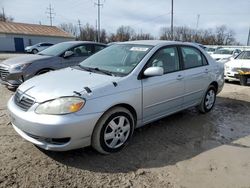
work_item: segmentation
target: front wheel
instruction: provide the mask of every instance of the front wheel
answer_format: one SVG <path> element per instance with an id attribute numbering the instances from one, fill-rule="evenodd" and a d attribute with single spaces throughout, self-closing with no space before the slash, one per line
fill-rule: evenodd
<path id="1" fill-rule="evenodd" d="M 130 111 L 125 108 L 121 107 L 115 107 L 104 114 L 98 122 L 93 132 L 92 139 L 92 147 L 102 154 L 107 154 L 117 152 L 121 150 L 128 142 L 132 135 L 134 130 L 135 124 L 134 118 Z"/>
<path id="2" fill-rule="evenodd" d="M 206 113 L 210 111 L 211 111 L 214 106 L 216 99 L 216 90 L 214 86 L 212 85 L 210 85 L 205 94 L 203 97 L 203 98 L 199 106 L 198 107 L 199 111 L 202 113 Z"/>

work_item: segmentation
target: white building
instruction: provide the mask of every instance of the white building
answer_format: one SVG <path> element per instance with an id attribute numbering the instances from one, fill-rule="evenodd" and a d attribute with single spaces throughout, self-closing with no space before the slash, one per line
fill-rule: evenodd
<path id="1" fill-rule="evenodd" d="M 47 42 L 55 44 L 60 42 L 74 40 L 76 39 L 73 36 L 66 32 L 54 26 L 50 26 L 33 24 L 20 23 L 10 22 L 4 22 L 0 21 L 0 52 L 24 52 L 24 47 L 36 44 L 40 42 Z"/>

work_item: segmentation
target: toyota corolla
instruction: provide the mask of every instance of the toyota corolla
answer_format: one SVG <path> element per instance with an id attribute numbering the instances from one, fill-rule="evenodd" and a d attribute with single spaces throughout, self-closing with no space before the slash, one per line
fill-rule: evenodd
<path id="1" fill-rule="evenodd" d="M 139 127 L 169 115 L 190 107 L 195 106 L 203 113 L 209 112 L 214 106 L 217 94 L 222 90 L 224 82 L 224 74 L 223 65 L 217 63 L 201 48 L 191 43 L 160 41 L 131 41 L 133 42 L 118 43 L 110 46 L 87 59 L 76 66 L 52 72 L 32 78 L 21 85 L 8 103 L 12 124 L 17 133 L 25 139 L 42 148 L 47 150 L 62 151 L 91 146 L 101 153 L 105 154 L 119 151 L 127 144 L 131 137 L 135 128 Z"/>

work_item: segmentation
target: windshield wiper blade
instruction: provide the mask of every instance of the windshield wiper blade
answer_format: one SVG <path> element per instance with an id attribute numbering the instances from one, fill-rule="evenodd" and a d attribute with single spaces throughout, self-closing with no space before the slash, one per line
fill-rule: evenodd
<path id="1" fill-rule="evenodd" d="M 97 68 L 93 68 L 93 70 L 97 71 L 110 76 L 116 76 L 111 72 L 106 70 L 100 69 L 96 67 Z"/>
<path id="2" fill-rule="evenodd" d="M 77 66 L 84 70 L 89 72 L 93 72 L 91 68 L 83 66 L 79 64 Z"/>

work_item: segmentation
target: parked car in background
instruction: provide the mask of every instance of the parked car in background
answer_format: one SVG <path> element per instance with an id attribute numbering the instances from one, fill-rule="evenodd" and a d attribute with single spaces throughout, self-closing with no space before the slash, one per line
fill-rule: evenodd
<path id="1" fill-rule="evenodd" d="M 28 46 L 25 48 L 25 52 L 30 53 L 36 54 L 41 51 L 55 44 L 49 43 L 39 43 L 31 46 Z"/>
<path id="2" fill-rule="evenodd" d="M 0 65 L 0 83 L 8 86 L 15 87 L 19 86 L 20 84 L 34 76 L 42 74 L 51 71 L 59 69 L 76 65 L 88 57 L 106 47 L 106 45 L 101 43 L 78 41 L 72 41 L 70 42 L 65 42 L 54 45 L 50 47 L 35 55 L 24 55 L 19 57 L 11 58 L 2 62 Z"/>
<path id="3" fill-rule="evenodd" d="M 127 144 L 136 128 L 187 108 L 197 105 L 202 113 L 209 112 L 214 106 L 217 94 L 222 90 L 224 82 L 224 66 L 216 62 L 201 48 L 191 43 L 164 41 L 130 41 L 132 42 L 118 43 L 110 46 L 88 58 L 77 66 L 45 74 L 31 79 L 21 85 L 15 94 L 8 102 L 8 107 L 14 128 L 22 137 L 40 147 L 49 150 L 64 151 L 83 147 L 91 145 L 98 151 L 105 154 L 119 151 Z"/>
<path id="4" fill-rule="evenodd" d="M 250 83 L 250 51 L 244 51 L 234 59 L 230 61 L 225 64 L 225 80 L 228 81 L 240 81 L 240 76 L 242 80 L 241 84 L 243 85 L 247 85 L 245 84 Z"/>
<path id="5" fill-rule="evenodd" d="M 216 61 L 221 63 L 225 63 L 229 61 L 238 55 L 240 55 L 238 54 L 242 51 L 240 49 L 236 49 L 224 48 L 220 48 L 218 49 L 212 54 L 211 55 L 212 58 L 216 60 Z"/>
<path id="6" fill-rule="evenodd" d="M 217 47 L 206 47 L 206 49 L 205 49 L 208 54 L 210 55 L 214 54 L 215 50 L 216 52 Z"/>

